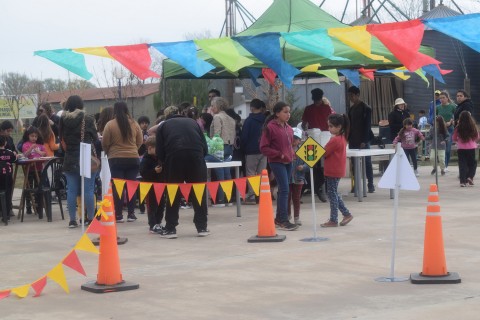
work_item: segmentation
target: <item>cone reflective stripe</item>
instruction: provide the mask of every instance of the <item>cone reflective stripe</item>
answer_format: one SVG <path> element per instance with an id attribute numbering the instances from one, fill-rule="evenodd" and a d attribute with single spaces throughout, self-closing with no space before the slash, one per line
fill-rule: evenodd
<path id="1" fill-rule="evenodd" d="M 277 235 L 275 227 L 274 216 L 270 187 L 267 170 L 263 170 L 261 175 L 260 194 L 259 204 L 258 225 L 258 231 L 257 236 L 254 236 L 248 239 L 248 242 L 279 242 L 285 240 L 286 236 L 282 235 Z"/>
<path id="2" fill-rule="evenodd" d="M 442 224 L 442 220 L 440 212 L 438 189 L 436 184 L 431 184 L 430 189 L 430 193 L 428 197 L 427 213 L 425 227 L 424 247 L 423 268 L 421 273 L 411 274 L 410 277 L 411 282 L 417 284 L 431 284 L 460 283 L 461 280 L 457 272 L 448 272 L 447 270 L 443 239 Z"/>

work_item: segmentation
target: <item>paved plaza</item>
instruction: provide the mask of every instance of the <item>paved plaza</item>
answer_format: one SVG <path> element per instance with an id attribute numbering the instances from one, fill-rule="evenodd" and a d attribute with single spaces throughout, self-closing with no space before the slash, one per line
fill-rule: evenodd
<path id="1" fill-rule="evenodd" d="M 180 210 L 180 224 L 177 229 L 178 239 L 168 240 L 149 234 L 146 215 L 137 214 L 137 222 L 118 224 L 118 235 L 128 237 L 128 243 L 119 247 L 121 268 L 124 280 L 140 284 L 139 290 L 105 294 L 95 294 L 80 290 L 82 284 L 96 279 L 98 260 L 97 254 L 78 252 L 87 278 L 64 266 L 70 294 L 65 293 L 59 285 L 49 280 L 41 297 L 33 298 L 31 294 L 22 300 L 12 296 L 0 301 L 0 319 L 171 319 L 456 319 L 478 319 L 480 311 L 480 257 L 478 246 L 480 184 L 470 188 L 460 188 L 457 177 L 458 168 L 452 167 L 446 177 L 439 176 L 439 190 L 445 248 L 448 270 L 458 272 L 462 280 L 461 284 L 415 285 L 408 282 L 384 283 L 373 280 L 390 274 L 393 202 L 386 189 L 379 189 L 359 203 L 350 192 L 350 179 L 342 179 L 340 189 L 346 204 L 355 218 L 345 227 L 316 229 L 319 237 L 329 237 L 328 241 L 315 243 L 301 242 L 302 238 L 313 237 L 313 229 L 310 196 L 304 196 L 301 212 L 302 226 L 294 232 L 276 231 L 287 236 L 286 241 L 278 243 L 247 243 L 248 238 L 256 234 L 258 206 L 242 206 L 242 218 L 237 218 L 235 207 L 209 208 L 209 228 L 212 234 L 205 238 L 198 238 L 192 221 L 193 209 Z M 29 215 L 22 224 L 15 216 L 8 226 L 0 225 L 1 261 L 2 277 L 0 289 L 12 288 L 33 282 L 44 275 L 60 262 L 81 237 L 81 229 L 67 229 L 68 220 L 61 221 L 58 205 L 55 204 L 52 224 Z M 400 191 L 398 218 L 395 277 L 405 277 L 422 270 L 424 228 L 429 184 L 435 182 L 429 167 L 419 167 L 421 191 Z M 327 220 L 329 213 L 328 203 L 317 203 L 317 225 Z M 14 204 L 18 201 L 20 189 L 15 191 Z"/>

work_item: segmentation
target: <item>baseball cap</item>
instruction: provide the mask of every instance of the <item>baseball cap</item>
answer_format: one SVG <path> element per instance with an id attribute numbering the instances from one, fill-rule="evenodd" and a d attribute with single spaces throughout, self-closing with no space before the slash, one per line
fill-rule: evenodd
<path id="1" fill-rule="evenodd" d="M 440 95 L 441 93 L 441 91 L 439 90 L 435 90 L 435 92 L 433 92 L 437 95 Z"/>

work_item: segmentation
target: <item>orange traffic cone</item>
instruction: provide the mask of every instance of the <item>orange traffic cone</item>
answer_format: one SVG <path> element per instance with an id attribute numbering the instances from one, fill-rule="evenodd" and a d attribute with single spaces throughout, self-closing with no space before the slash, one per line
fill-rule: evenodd
<path id="1" fill-rule="evenodd" d="M 98 293 L 103 293 L 139 289 L 139 284 L 129 283 L 123 280 L 120 268 L 115 221 L 115 216 L 113 212 L 113 198 L 111 194 L 108 194 L 104 196 L 107 203 L 106 205 L 104 202 L 103 209 L 107 218 L 102 214 L 100 222 L 106 230 L 105 235 L 100 235 L 100 248 L 98 274 L 96 282 L 90 282 L 81 286 L 81 289 L 91 292 Z"/>
<path id="2" fill-rule="evenodd" d="M 267 170 L 263 170 L 261 177 L 260 195 L 259 204 L 258 227 L 258 236 L 253 236 L 248 239 L 248 242 L 280 242 L 286 239 L 286 235 L 277 235 L 275 227 L 273 210 L 271 194 Z"/>
<path id="3" fill-rule="evenodd" d="M 422 272 L 418 274 L 411 274 L 410 278 L 412 283 L 421 284 L 459 283 L 462 281 L 457 273 L 447 271 L 446 261 L 444 249 L 442 226 L 442 221 L 440 213 L 440 207 L 439 203 L 438 189 L 436 184 L 431 184 L 428 199 L 427 214 L 425 228 L 424 249 L 423 268 Z"/>

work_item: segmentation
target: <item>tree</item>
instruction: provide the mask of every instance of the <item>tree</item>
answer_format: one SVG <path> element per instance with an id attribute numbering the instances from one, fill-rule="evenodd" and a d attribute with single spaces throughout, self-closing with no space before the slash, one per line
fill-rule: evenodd
<path id="1" fill-rule="evenodd" d="M 10 72 L 12 73 L 2 73 L 0 79 L 1 91 L 3 95 L 1 101 L 2 117 L 8 117 L 12 116 L 17 123 L 20 117 L 21 110 L 28 106 L 37 108 L 37 100 L 36 95 L 32 95 L 33 85 L 26 75 L 24 75 Z"/>

